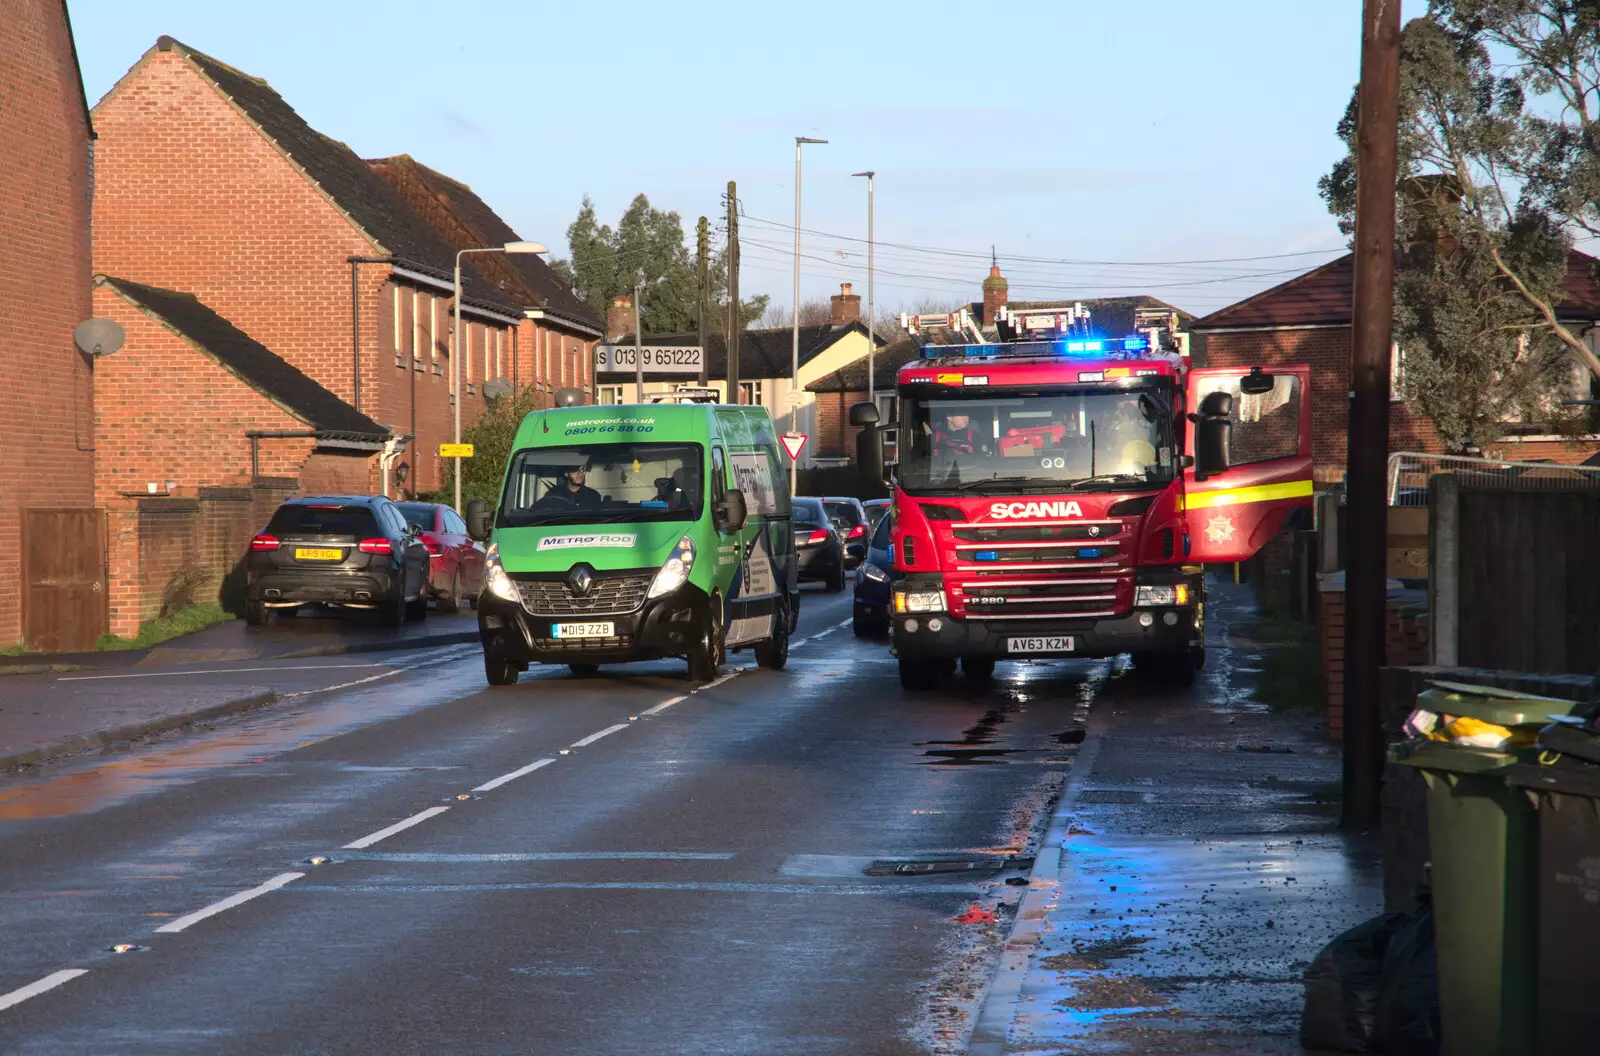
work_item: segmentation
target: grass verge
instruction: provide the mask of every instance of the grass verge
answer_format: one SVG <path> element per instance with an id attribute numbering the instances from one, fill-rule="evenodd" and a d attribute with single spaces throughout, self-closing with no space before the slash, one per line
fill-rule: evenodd
<path id="1" fill-rule="evenodd" d="M 188 606 L 169 615 L 145 622 L 135 638 L 121 638 L 110 634 L 102 635 L 96 647 L 103 651 L 122 651 L 146 648 L 192 633 L 234 618 L 219 605 L 214 603 Z"/>

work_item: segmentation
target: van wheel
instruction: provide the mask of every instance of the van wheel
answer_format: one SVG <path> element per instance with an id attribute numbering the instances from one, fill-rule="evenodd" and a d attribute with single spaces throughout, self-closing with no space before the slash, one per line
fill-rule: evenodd
<path id="1" fill-rule="evenodd" d="M 789 652 L 789 616 L 786 604 L 773 614 L 772 627 L 772 637 L 755 645 L 754 652 L 758 665 L 776 671 L 781 670 L 785 667 Z"/>
<path id="2" fill-rule="evenodd" d="M 257 627 L 266 625 L 268 617 L 268 611 L 263 601 L 256 599 L 247 599 L 244 611 L 244 620 L 248 626 Z"/>
<path id="3" fill-rule="evenodd" d="M 704 609 L 697 639 L 691 647 L 687 655 L 690 681 L 698 683 L 706 683 L 717 679 L 724 656 L 723 630 L 719 616 L 721 608 L 720 599 L 713 595 Z"/>
<path id="4" fill-rule="evenodd" d="M 491 686 L 504 686 L 516 684 L 521 670 L 521 666 L 486 649 L 484 654 L 485 676 Z"/>

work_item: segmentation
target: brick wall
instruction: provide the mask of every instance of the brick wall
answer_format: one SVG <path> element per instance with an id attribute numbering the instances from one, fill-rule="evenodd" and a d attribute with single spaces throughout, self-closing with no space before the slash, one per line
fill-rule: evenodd
<path id="1" fill-rule="evenodd" d="M 1204 334 L 1204 366 L 1240 366 L 1305 363 L 1311 366 L 1312 436 L 1316 479 L 1321 483 L 1336 483 L 1344 472 L 1348 449 L 1348 396 L 1350 385 L 1350 331 L 1348 327 L 1317 328 Z M 1437 452 L 1444 450 L 1431 423 L 1419 416 L 1404 403 L 1391 404 L 1390 449 Z"/>
<path id="2" fill-rule="evenodd" d="M 1344 711 L 1345 629 L 1345 595 L 1341 585 L 1336 589 L 1323 589 L 1319 596 L 1319 639 L 1326 703 L 1328 735 L 1336 742 L 1342 739 Z M 1379 665 L 1401 666 L 1426 664 L 1431 659 L 1428 634 L 1428 617 L 1426 606 L 1411 596 L 1414 592 L 1402 592 L 1388 599 L 1385 617 L 1385 654 Z"/>
<path id="3" fill-rule="evenodd" d="M 72 336 L 75 325 L 90 316 L 90 136 L 69 31 L 60 0 L 8 0 L 0 6 L 0 191 L 0 359 L 8 381 L 0 390 L 0 414 L 10 441 L 0 445 L 0 646 L 22 639 L 22 510 L 31 507 L 87 507 L 93 505 L 93 404 L 91 364 L 76 349 Z"/>

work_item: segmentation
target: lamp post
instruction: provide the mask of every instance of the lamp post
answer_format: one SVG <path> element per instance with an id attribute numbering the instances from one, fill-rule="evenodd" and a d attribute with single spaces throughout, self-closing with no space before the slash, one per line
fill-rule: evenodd
<path id="1" fill-rule="evenodd" d="M 868 402 L 876 406 L 874 376 L 875 350 L 875 304 L 874 287 L 875 271 L 874 252 L 875 248 L 874 233 L 874 183 L 875 171 L 867 170 L 862 172 L 853 173 L 853 177 L 864 177 L 867 181 L 868 282 L 868 301 L 867 324 L 869 340 Z"/>
<path id="2" fill-rule="evenodd" d="M 798 381 L 801 239 L 802 147 L 807 144 L 826 144 L 828 140 L 796 136 L 795 141 L 795 211 L 794 234 L 793 289 L 791 404 L 791 430 L 799 424 L 800 395 Z M 790 492 L 793 496 L 797 486 L 797 459 L 791 459 Z"/>
<path id="3" fill-rule="evenodd" d="M 453 443 L 461 444 L 461 408 L 463 395 L 461 382 L 462 298 L 462 256 L 472 253 L 545 254 L 549 251 L 542 243 L 531 241 L 513 241 L 497 247 L 478 247 L 463 249 L 456 253 L 453 284 L 454 322 L 451 353 L 452 367 L 452 389 L 454 398 L 453 417 Z M 454 508 L 459 515 L 462 511 L 461 460 L 458 455 L 455 459 L 455 497 Z"/>

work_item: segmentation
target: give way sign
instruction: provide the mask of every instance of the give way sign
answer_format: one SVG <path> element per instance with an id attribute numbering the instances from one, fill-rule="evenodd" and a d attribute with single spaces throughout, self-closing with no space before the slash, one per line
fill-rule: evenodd
<path id="1" fill-rule="evenodd" d="M 808 438 L 806 434 L 785 433 L 779 436 L 780 442 L 792 461 L 797 459 Z"/>

